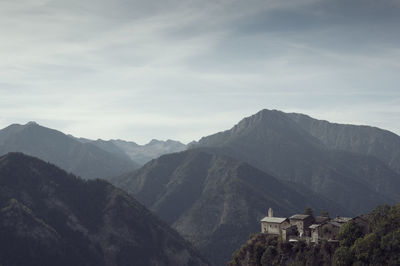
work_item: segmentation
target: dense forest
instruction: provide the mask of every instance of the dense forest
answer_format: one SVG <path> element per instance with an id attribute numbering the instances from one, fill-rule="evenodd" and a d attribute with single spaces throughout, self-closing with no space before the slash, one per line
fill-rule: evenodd
<path id="1" fill-rule="evenodd" d="M 367 223 L 363 226 L 353 221 L 347 223 L 341 227 L 339 235 L 339 242 L 333 242 L 323 241 L 319 244 L 307 243 L 305 241 L 291 242 L 284 242 L 277 237 L 260 234 L 251 235 L 249 240 L 238 250 L 234 253 L 232 259 L 227 265 L 263 265 L 333 265 L 341 266 L 354 265 L 400 265 L 400 203 L 391 207 L 387 205 L 379 206 L 365 216 Z"/>

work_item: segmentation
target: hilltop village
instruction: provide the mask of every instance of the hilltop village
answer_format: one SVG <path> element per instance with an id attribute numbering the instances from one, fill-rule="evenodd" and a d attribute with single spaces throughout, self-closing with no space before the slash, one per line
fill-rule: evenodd
<path id="1" fill-rule="evenodd" d="M 288 218 L 280 217 L 274 217 L 272 208 L 269 208 L 268 215 L 261 220 L 261 233 L 280 236 L 283 241 L 289 241 L 289 242 L 301 240 L 318 244 L 322 240 L 326 240 L 330 242 L 337 242 L 339 233 L 341 226 L 350 221 L 353 221 L 365 228 L 368 223 L 366 219 L 361 216 L 358 216 L 354 218 L 344 217 L 338 217 L 331 219 L 328 215 L 324 216 L 316 216 L 304 214 L 295 214 Z"/>

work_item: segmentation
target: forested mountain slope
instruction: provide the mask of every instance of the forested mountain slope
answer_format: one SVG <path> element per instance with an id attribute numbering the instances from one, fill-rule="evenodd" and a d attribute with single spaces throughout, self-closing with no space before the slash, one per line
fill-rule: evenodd
<path id="1" fill-rule="evenodd" d="M 96 266 L 111 265 L 208 265 L 194 250 L 190 244 L 182 239 L 177 233 L 151 213 L 141 204 L 124 192 L 105 181 L 99 180 L 83 181 L 52 165 L 35 158 L 18 153 L 11 153 L 0 158 L 0 264 L 9 266 L 18 265 L 91 265 Z"/>

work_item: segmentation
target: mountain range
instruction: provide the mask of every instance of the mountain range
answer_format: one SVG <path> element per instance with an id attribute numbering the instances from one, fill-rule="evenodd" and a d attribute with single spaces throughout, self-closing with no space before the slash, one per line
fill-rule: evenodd
<path id="1" fill-rule="evenodd" d="M 305 123 L 301 123 L 297 114 L 288 114 L 274 110 L 263 110 L 252 116 L 244 119 L 235 125 L 232 129 L 202 138 L 198 143 L 192 144 L 192 148 L 199 147 L 218 147 L 218 152 L 248 163 L 282 180 L 286 180 L 303 185 L 315 191 L 340 204 L 347 206 L 348 210 L 355 214 L 365 212 L 382 203 L 392 203 L 400 200 L 400 175 L 396 170 L 396 165 L 393 159 L 384 160 L 380 157 L 375 155 L 379 153 L 377 148 L 371 148 L 369 152 L 360 152 L 362 144 L 358 144 L 353 140 L 360 134 L 359 143 L 366 142 L 365 127 L 361 126 L 359 132 L 354 129 L 348 134 L 342 130 L 346 125 L 336 127 L 337 132 L 334 131 L 334 126 L 330 126 L 330 132 L 325 139 L 323 133 L 313 135 L 309 132 L 319 132 L 315 130 L 304 130 Z M 368 142 L 375 147 L 379 147 L 379 140 L 384 139 L 388 141 L 383 144 L 396 159 L 396 145 L 390 145 L 391 140 L 384 137 L 389 132 L 382 130 L 374 129 L 374 133 L 370 137 Z M 336 145 L 325 145 L 327 139 L 333 139 L 333 136 L 340 136 Z M 394 134 L 390 134 L 395 140 L 400 141 L 400 137 Z M 354 143 L 347 146 L 339 143 Z M 313 120 L 316 125 L 319 120 Z"/>
<path id="2" fill-rule="evenodd" d="M 76 138 L 56 130 L 44 127 L 34 122 L 30 122 L 24 125 L 14 124 L 0 130 L 0 155 L 4 155 L 10 152 L 22 152 L 28 155 L 34 156 L 57 165 L 67 171 L 88 179 L 95 178 L 106 178 L 123 174 L 138 168 L 144 163 L 165 153 L 180 151 L 187 147 L 182 143 L 170 140 L 164 142 L 155 140 L 146 145 L 139 145 L 133 142 L 128 142 L 120 140 L 112 140 L 108 141 L 98 140 L 95 141 L 82 138 Z"/>
<path id="3" fill-rule="evenodd" d="M 394 133 L 374 127 L 338 124 L 315 119 L 302 114 L 281 112 L 276 110 L 262 110 L 257 113 L 240 121 L 230 129 L 202 138 L 197 142 L 193 142 L 188 146 L 171 140 L 164 142 L 154 140 L 145 145 L 119 140 L 100 140 L 80 139 L 31 123 L 24 125 L 13 125 L 0 131 L 0 155 L 12 151 L 20 151 L 44 159 L 85 178 L 103 177 L 129 193 L 176 230 L 215 265 L 222 265 L 227 262 L 240 243 L 244 242 L 250 233 L 259 231 L 258 221 L 265 215 L 268 208 L 272 206 L 276 215 L 286 217 L 292 214 L 303 212 L 305 208 L 312 207 L 316 213 L 327 210 L 331 215 L 352 216 L 366 212 L 380 204 L 400 202 L 400 137 Z"/>
<path id="4" fill-rule="evenodd" d="M 110 180 L 116 185 L 128 191 L 167 222 L 204 254 L 216 265 L 222 265 L 237 247 L 237 243 L 244 242 L 250 232 L 258 231 L 258 220 L 266 215 L 266 209 L 271 206 L 278 216 L 286 217 L 294 213 L 301 213 L 307 207 L 313 207 L 317 213 L 324 209 L 332 215 L 356 215 L 374 208 L 378 204 L 399 202 L 400 198 L 400 176 L 391 160 L 379 156 L 379 149 L 370 149 L 370 152 L 363 152 L 362 145 L 353 140 L 360 134 L 361 142 L 376 143 L 386 140 L 385 148 L 396 158 L 396 147 L 389 144 L 400 139 L 397 135 L 390 133 L 394 140 L 386 138 L 388 131 L 372 128 L 373 133 L 368 140 L 364 126 L 353 126 L 351 134 L 344 130 L 348 125 L 336 125 L 310 118 L 313 124 L 328 124 L 330 129 L 329 138 L 313 127 L 307 127 L 300 114 L 289 114 L 274 110 L 262 110 L 256 114 L 242 120 L 231 129 L 201 139 L 191 144 L 189 150 L 181 153 L 164 155 L 130 174 L 121 175 Z M 339 134 L 341 141 L 334 145 L 328 145 L 325 140 Z M 354 143 L 347 146 L 338 143 Z"/>
<path id="5" fill-rule="evenodd" d="M 196 149 L 163 156 L 151 162 L 132 174 L 124 175 L 110 180 L 116 185 L 126 190 L 179 232 L 184 238 L 188 240 L 212 262 L 216 265 L 222 265 L 230 258 L 238 243 L 242 243 L 248 236 L 250 232 L 255 232 L 259 230 L 259 220 L 265 216 L 268 207 L 275 208 L 277 215 L 287 216 L 313 205 L 317 213 L 327 209 L 333 214 L 345 213 L 346 209 L 331 201 L 307 189 L 287 184 L 248 164 L 221 155 L 217 155 L 209 150 Z"/>
<path id="6" fill-rule="evenodd" d="M 181 142 L 172 140 L 162 141 L 154 139 L 148 143 L 144 145 L 140 145 L 134 142 L 121 140 L 113 140 L 105 141 L 100 139 L 98 140 L 89 142 L 109 152 L 116 153 L 121 153 L 128 156 L 131 160 L 141 165 L 143 165 L 151 160 L 160 156 L 166 154 L 183 151 L 187 149 L 187 146 Z"/>
<path id="7" fill-rule="evenodd" d="M 98 179 L 86 181 L 71 175 L 49 163 L 18 153 L 10 153 L 0 158 L 0 264 L 9 266 L 20 265 L 111 265 L 209 265 L 206 261 L 184 240 L 172 229 L 126 193 L 107 182 Z"/>

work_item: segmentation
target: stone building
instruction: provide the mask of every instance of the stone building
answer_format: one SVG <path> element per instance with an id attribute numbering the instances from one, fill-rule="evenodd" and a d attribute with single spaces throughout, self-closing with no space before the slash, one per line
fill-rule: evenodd
<path id="1" fill-rule="evenodd" d="M 358 218 L 341 217 L 337 217 L 332 219 L 327 218 L 326 216 L 325 219 L 319 218 L 321 219 L 316 219 L 316 222 L 309 227 L 311 231 L 311 242 L 318 243 L 322 240 L 326 240 L 332 242 L 337 242 L 338 240 L 340 228 L 346 223 L 353 220 Z"/>
<path id="2" fill-rule="evenodd" d="M 281 235 L 282 233 L 282 229 L 287 228 L 285 227 L 289 226 L 289 222 L 287 218 L 279 217 L 274 217 L 273 215 L 273 211 L 270 207 L 268 211 L 268 216 L 264 217 L 261 221 L 261 232 L 263 233 L 275 235 Z"/>
<path id="3" fill-rule="evenodd" d="M 338 237 L 340 228 L 343 224 L 333 221 L 329 221 L 321 224 L 314 224 L 310 226 L 311 234 L 311 242 L 318 243 L 322 240 L 326 240 L 331 242 L 335 242 L 338 241 Z"/>
<path id="4" fill-rule="evenodd" d="M 299 214 L 295 214 L 289 218 L 290 222 L 290 225 L 295 226 L 297 226 L 297 230 L 299 235 L 299 237 L 309 237 L 310 235 L 310 230 L 309 226 L 313 225 L 314 219 L 311 215 Z"/>
<path id="5" fill-rule="evenodd" d="M 263 218 L 261 221 L 261 233 L 281 236 L 283 241 L 294 241 L 303 240 L 310 242 L 318 243 L 322 240 L 326 240 L 332 242 L 338 242 L 339 231 L 342 225 L 352 220 L 367 230 L 367 221 L 364 217 L 358 216 L 354 218 L 342 217 L 338 217 L 331 219 L 326 216 L 319 216 L 313 217 L 312 215 L 296 214 L 289 218 L 279 217 L 273 217 L 273 211 L 270 207 L 268 211 L 268 216 Z"/>

